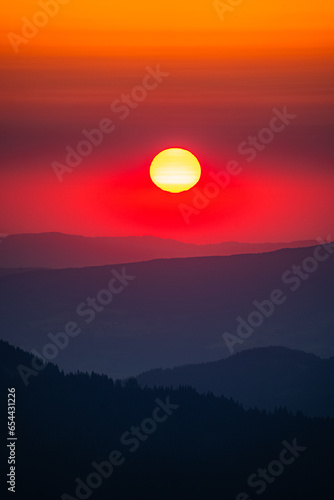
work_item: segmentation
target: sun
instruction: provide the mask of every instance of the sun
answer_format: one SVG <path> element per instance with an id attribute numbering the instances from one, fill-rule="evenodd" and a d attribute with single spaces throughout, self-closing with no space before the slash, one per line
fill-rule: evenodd
<path id="1" fill-rule="evenodd" d="M 151 164 L 150 169 L 150 176 L 154 184 L 163 190 L 168 192 L 177 193 L 188 190 L 192 187 L 199 181 L 201 174 L 201 167 L 199 162 L 195 156 L 190 151 L 179 148 L 170 148 L 162 151 L 156 155 Z"/>

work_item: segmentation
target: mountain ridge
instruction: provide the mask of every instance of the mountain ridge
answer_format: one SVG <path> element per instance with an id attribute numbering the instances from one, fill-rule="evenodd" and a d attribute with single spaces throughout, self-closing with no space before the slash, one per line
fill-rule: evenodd
<path id="1" fill-rule="evenodd" d="M 60 352 L 57 361 L 62 369 L 71 370 L 75 360 L 79 369 L 100 372 L 119 378 L 136 375 L 148 369 L 217 360 L 229 356 L 229 350 L 223 336 L 226 331 L 235 336 L 239 317 L 246 319 L 255 306 L 252 302 L 267 300 L 274 289 L 281 288 L 287 299 L 240 345 L 235 345 L 236 351 L 258 347 L 277 345 L 310 352 L 322 356 L 334 355 L 334 343 L 332 328 L 334 311 L 332 306 L 334 266 L 333 258 L 319 264 L 319 269 L 302 282 L 298 291 L 290 292 L 290 286 L 282 282 L 282 274 L 311 255 L 312 248 L 281 249 L 271 253 L 197 258 L 161 259 L 121 265 L 66 269 L 49 269 L 9 274 L 0 278 L 0 324 L 3 338 L 30 351 L 33 347 L 39 351 L 49 342 L 48 334 L 62 332 L 68 321 L 77 321 L 82 331 L 79 337 L 71 339 L 67 348 Z M 99 291 L 106 288 L 114 270 L 122 272 L 123 267 L 128 275 L 135 276 L 121 293 L 114 296 L 111 303 L 93 316 L 94 321 L 89 323 L 77 313 L 78 306 L 89 297 L 96 297 Z"/>
<path id="2" fill-rule="evenodd" d="M 236 255 L 250 253 L 262 253 L 269 252 L 284 248 L 296 248 L 307 247 L 316 245 L 316 241 L 311 240 L 276 243 L 255 243 L 227 242 L 203 244 L 187 243 L 171 239 L 152 236 L 99 237 L 90 237 L 54 232 L 48 233 L 33 233 L 15 234 L 2 238 L 0 248 L 0 268 L 53 268 L 57 269 L 79 267 L 85 267 L 145 261 L 163 258 L 177 258 Z"/>

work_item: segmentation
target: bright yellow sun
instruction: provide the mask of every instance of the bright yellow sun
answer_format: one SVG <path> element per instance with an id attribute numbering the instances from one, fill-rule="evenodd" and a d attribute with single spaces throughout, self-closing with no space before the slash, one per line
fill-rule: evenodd
<path id="1" fill-rule="evenodd" d="M 197 159 L 192 153 L 187 150 L 179 148 L 170 148 L 160 152 L 152 161 L 150 169 L 150 175 L 153 182 L 156 185 L 162 190 L 177 193 L 188 190 L 192 187 L 199 181 L 201 174 L 201 167 Z"/>

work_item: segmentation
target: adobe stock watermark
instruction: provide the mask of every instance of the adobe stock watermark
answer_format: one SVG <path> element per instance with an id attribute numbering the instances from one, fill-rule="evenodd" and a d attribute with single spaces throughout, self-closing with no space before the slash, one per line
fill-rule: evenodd
<path id="1" fill-rule="evenodd" d="M 48 361 L 52 361 L 58 356 L 59 352 L 64 350 L 68 346 L 70 339 L 79 336 L 82 330 L 77 321 L 68 321 L 61 332 L 54 334 L 50 332 L 46 335 L 51 341 L 43 346 L 40 354 L 35 348 L 30 351 L 34 356 L 29 367 L 21 364 L 16 367 L 25 386 L 28 386 L 30 376 L 37 376 L 40 372 L 46 368 Z M 114 269 L 111 270 L 112 277 L 109 281 L 106 288 L 100 289 L 94 298 L 89 296 L 83 301 L 76 306 L 76 313 L 77 317 L 84 318 L 84 323 L 89 324 L 95 319 L 96 315 L 102 312 L 113 301 L 113 296 L 121 293 L 136 276 L 127 275 L 124 266 L 120 273 Z"/>
<path id="2" fill-rule="evenodd" d="M 94 461 L 91 464 L 92 472 L 83 480 L 78 477 L 75 480 L 76 486 L 74 496 L 65 493 L 61 495 L 61 500 L 86 500 L 92 495 L 93 491 L 97 489 L 102 485 L 104 480 L 109 479 L 113 473 L 115 468 L 121 466 L 125 463 L 126 459 L 123 452 L 116 449 L 109 453 L 108 459 L 98 463 Z M 156 406 L 153 411 L 151 417 L 143 419 L 139 427 L 131 426 L 130 430 L 123 433 L 120 438 L 120 443 L 125 447 L 128 452 L 133 453 L 137 451 L 143 442 L 147 441 L 149 437 L 156 432 L 158 425 L 166 421 L 172 415 L 175 410 L 179 408 L 179 405 L 170 403 L 169 395 L 164 403 L 158 398 L 155 400 Z"/>
<path id="3" fill-rule="evenodd" d="M 238 160 L 231 160 L 227 162 L 225 170 L 215 172 L 211 171 L 209 174 L 212 180 L 205 185 L 202 192 L 198 187 L 193 189 L 194 196 L 191 205 L 180 203 L 178 207 L 186 224 L 190 225 L 190 220 L 193 215 L 198 215 L 209 205 L 210 201 L 218 196 L 222 190 L 226 189 L 230 183 L 232 177 L 240 175 L 243 170 Z M 273 142 L 276 134 L 281 132 L 295 119 L 297 115 L 289 113 L 285 105 L 281 111 L 276 108 L 272 109 L 273 116 L 271 118 L 267 127 L 260 129 L 256 135 L 249 135 L 247 139 L 239 144 L 237 150 L 240 156 L 246 156 L 245 160 L 249 163 L 255 160 L 258 154 L 266 149 L 267 146 Z"/>
<path id="4" fill-rule="evenodd" d="M 37 3 L 41 10 L 37 10 L 33 15 L 30 21 L 27 17 L 22 17 L 21 20 L 23 24 L 21 28 L 21 34 L 11 32 L 6 35 L 15 53 L 18 54 L 20 45 L 23 44 L 25 45 L 39 33 L 40 29 L 45 27 L 48 23 L 50 19 L 55 17 L 59 13 L 61 6 L 68 4 L 70 0 L 41 0 Z"/>
<path id="5" fill-rule="evenodd" d="M 271 291 L 268 298 L 261 301 L 255 300 L 251 303 L 256 307 L 248 315 L 246 320 L 239 316 L 236 318 L 237 323 L 236 334 L 232 334 L 228 332 L 223 332 L 223 338 L 231 354 L 235 352 L 234 348 L 236 344 L 243 344 L 245 340 L 251 337 L 255 330 L 263 325 L 265 321 L 271 317 L 279 306 L 285 303 L 288 297 L 281 288 L 276 288 Z M 321 238 L 316 238 L 320 244 L 314 248 L 313 254 L 306 258 L 298 265 L 294 264 L 281 275 L 281 282 L 285 285 L 287 285 L 290 292 L 294 292 L 298 290 L 304 281 L 308 280 L 313 273 L 317 271 L 320 263 L 327 261 L 334 252 L 334 244 L 331 240 L 331 236 L 329 235 L 326 242 Z"/>
<path id="6" fill-rule="evenodd" d="M 80 165 L 85 157 L 87 157 L 98 147 L 102 144 L 104 137 L 110 135 L 117 127 L 110 118 L 105 117 L 101 119 L 96 128 L 90 130 L 84 129 L 81 132 L 84 138 L 74 147 L 68 145 L 65 149 L 67 153 L 63 162 L 53 161 L 51 165 L 59 182 L 63 182 L 63 177 L 65 173 L 72 173 L 74 169 Z M 170 74 L 161 70 L 159 63 L 154 70 L 149 65 L 145 68 L 147 72 L 143 78 L 141 84 L 133 87 L 129 94 L 122 94 L 120 98 L 113 100 L 110 106 L 112 112 L 119 116 L 119 119 L 123 121 L 130 115 L 131 111 L 139 106 L 139 103 L 143 102 L 147 97 L 148 93 L 156 89 Z"/>
<path id="7" fill-rule="evenodd" d="M 290 445 L 285 439 L 282 443 L 284 447 L 279 454 L 278 459 L 271 461 L 267 466 L 267 468 L 259 468 L 256 473 L 250 475 L 247 480 L 247 484 L 249 488 L 255 489 L 256 495 L 260 495 L 265 492 L 268 486 L 276 481 L 277 478 L 282 475 L 286 467 L 294 463 L 301 453 L 307 450 L 307 447 L 298 445 L 295 437 Z M 236 495 L 236 500 L 251 500 L 252 497 L 247 492 L 241 492 Z"/>
<path id="8" fill-rule="evenodd" d="M 225 14 L 228 13 L 234 12 L 235 9 L 242 4 L 244 0 L 227 0 L 224 2 L 217 0 L 213 1 L 213 5 L 221 21 L 225 21 Z"/>

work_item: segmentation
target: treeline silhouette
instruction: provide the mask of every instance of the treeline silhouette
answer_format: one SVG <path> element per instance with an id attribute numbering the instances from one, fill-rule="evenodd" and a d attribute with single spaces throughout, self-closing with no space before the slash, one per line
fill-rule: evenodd
<path id="1" fill-rule="evenodd" d="M 155 385 L 177 388 L 181 385 L 189 385 L 201 393 L 211 391 L 217 396 L 223 395 L 230 397 L 239 402 L 246 408 L 256 407 L 262 409 L 272 411 L 277 407 L 284 407 L 294 413 L 301 410 L 306 416 L 317 417 L 334 417 L 334 357 L 323 359 L 311 354 L 278 346 L 246 350 L 222 360 L 198 364 L 187 365 L 168 369 L 154 369 L 140 374 L 137 378 L 140 385 L 151 387 Z"/>
<path id="2" fill-rule="evenodd" d="M 134 379 L 123 382 L 102 375 L 82 373 L 66 374 L 50 363 L 39 375 L 30 377 L 27 388 L 23 383 L 17 369 L 17 365 L 31 366 L 31 355 L 0 340 L 1 392 L 2 439 L 1 448 L 1 471 L 7 471 L 6 426 L 7 387 L 16 387 L 16 421 L 17 431 L 16 498 L 20 500 L 46 500 L 61 499 L 65 492 L 71 498 L 76 498 L 76 478 L 80 478 L 85 484 L 87 476 L 93 472 L 92 461 L 98 464 L 107 460 L 112 450 L 119 450 L 125 459 L 123 465 L 115 467 L 110 477 L 102 480 L 101 486 L 80 497 L 101 500 L 198 500 L 235 499 L 240 492 L 248 493 L 249 498 L 322 500 L 331 499 L 333 483 L 332 464 L 334 437 L 334 419 L 305 418 L 300 412 L 294 417 L 282 408 L 272 413 L 256 410 L 245 410 L 231 399 L 210 394 L 199 394 L 193 389 L 185 386 L 178 389 L 164 388 L 140 389 Z M 286 465 L 283 472 L 266 486 L 266 490 L 260 495 L 247 485 L 247 477 L 280 456 L 284 440 L 292 445 L 294 438 L 299 445 L 308 448 L 290 465 Z M 142 441 L 134 452 L 120 441 L 122 435 L 133 427 L 141 426 L 157 406 L 157 399 L 165 403 L 179 406 Z M 11 497 L 3 480 L 4 498 Z"/>

